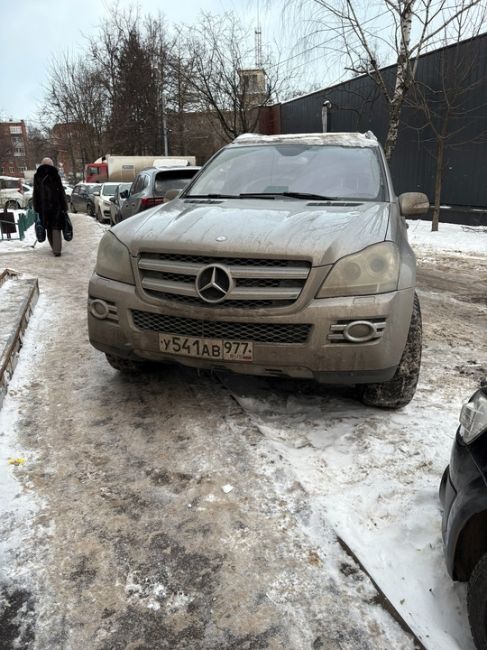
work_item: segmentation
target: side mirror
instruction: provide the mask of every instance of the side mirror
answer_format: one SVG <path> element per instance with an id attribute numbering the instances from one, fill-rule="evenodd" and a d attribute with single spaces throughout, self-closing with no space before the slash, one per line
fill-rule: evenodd
<path id="1" fill-rule="evenodd" d="M 115 203 L 115 197 L 111 196 L 110 198 L 109 196 L 109 201 L 113 203 Z"/>
<path id="2" fill-rule="evenodd" d="M 119 197 L 123 199 L 125 199 L 129 197 L 129 190 L 123 190 L 125 191 L 120 192 Z"/>
<path id="3" fill-rule="evenodd" d="M 401 215 L 408 216 L 426 214 L 430 207 L 428 198 L 426 194 L 418 192 L 409 192 L 399 195 L 399 204 Z"/>
<path id="4" fill-rule="evenodd" d="M 180 195 L 182 190 L 180 189 L 170 189 L 168 190 L 167 190 L 164 196 L 164 203 L 170 202 L 170 201 L 175 199 L 176 198 Z"/>
<path id="5" fill-rule="evenodd" d="M 100 196 L 100 191 L 98 190 L 93 192 L 93 196 Z"/>

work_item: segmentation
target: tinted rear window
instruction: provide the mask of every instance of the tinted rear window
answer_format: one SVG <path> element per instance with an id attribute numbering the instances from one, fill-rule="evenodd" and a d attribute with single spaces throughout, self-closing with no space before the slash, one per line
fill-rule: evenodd
<path id="1" fill-rule="evenodd" d="M 164 196 L 169 189 L 183 189 L 188 184 L 192 177 L 196 174 L 197 170 L 179 170 L 172 172 L 166 172 L 157 174 L 154 181 L 154 192 L 155 196 Z"/>

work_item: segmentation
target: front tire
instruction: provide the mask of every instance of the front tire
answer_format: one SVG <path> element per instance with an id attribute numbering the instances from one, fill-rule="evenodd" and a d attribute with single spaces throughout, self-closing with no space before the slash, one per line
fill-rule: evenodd
<path id="1" fill-rule="evenodd" d="M 470 577 L 468 585 L 467 605 L 469 621 L 475 644 L 478 650 L 487 650 L 487 554 L 485 554 L 476 565 Z"/>
<path id="2" fill-rule="evenodd" d="M 418 381 L 421 361 L 422 339 L 422 323 L 420 305 L 416 292 L 414 296 L 413 310 L 406 344 L 398 367 L 393 377 L 388 381 L 376 384 L 368 384 L 361 387 L 361 399 L 364 404 L 381 408 L 397 409 L 406 405 L 413 399 Z"/>
<path id="3" fill-rule="evenodd" d="M 95 213 L 94 208 L 92 205 L 93 204 L 88 204 L 87 209 L 88 215 L 92 217 L 95 217 Z"/>
<path id="4" fill-rule="evenodd" d="M 5 203 L 7 209 L 15 210 L 19 210 L 20 208 L 20 207 L 19 203 L 15 200 L 10 200 Z"/>

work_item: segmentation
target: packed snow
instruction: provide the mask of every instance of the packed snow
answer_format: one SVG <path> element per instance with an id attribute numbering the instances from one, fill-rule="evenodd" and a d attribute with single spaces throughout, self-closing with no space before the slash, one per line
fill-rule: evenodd
<path id="1" fill-rule="evenodd" d="M 443 557 L 438 489 L 442 472 L 447 464 L 462 402 L 475 387 L 475 378 L 450 374 L 444 386 L 433 380 L 447 365 L 465 361 L 468 350 L 448 348 L 447 344 L 436 341 L 426 349 L 418 392 L 412 403 L 397 413 L 367 408 L 343 392 L 304 385 L 301 393 L 296 388 L 297 384 L 235 377 L 226 382 L 235 397 L 261 431 L 267 446 L 296 476 L 309 495 L 310 511 L 306 533 L 320 546 L 324 519 L 331 524 L 428 650 L 473 650 L 467 619 L 464 585 L 452 582 L 447 574 Z M 429 222 L 410 220 L 408 238 L 419 257 L 448 254 L 475 258 L 483 268 L 487 262 L 487 229 L 440 223 L 440 231 L 432 234 Z M 18 416 L 14 394 L 22 388 L 44 346 L 35 333 L 41 321 L 50 318 L 47 305 L 41 294 L 8 395 L 0 415 L 0 432 L 8 433 Z M 7 471 L 0 473 L 1 513 L 4 521 L 18 521 L 19 517 L 12 514 L 16 509 L 25 512 L 24 524 L 27 528 L 37 508 L 30 495 L 21 489 L 15 478 L 23 469 L 9 464 Z M 0 241 L 0 253 L 27 251 L 35 246 L 34 228 L 29 228 L 24 241 Z M 0 437 L 0 453 L 5 469 L 9 458 L 25 458 L 25 453 L 6 434 Z M 23 530 L 10 531 L 10 543 L 0 548 L 3 565 L 23 535 Z M 232 491 L 233 485 L 225 484 L 221 488 L 224 493 Z"/>

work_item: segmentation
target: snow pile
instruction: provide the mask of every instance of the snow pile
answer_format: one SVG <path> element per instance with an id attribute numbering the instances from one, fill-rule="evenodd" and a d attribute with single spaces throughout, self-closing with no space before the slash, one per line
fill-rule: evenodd
<path id="1" fill-rule="evenodd" d="M 25 231 L 23 240 L 18 240 L 18 232 L 11 236 L 16 238 L 8 240 L 4 234 L 4 240 L 0 239 L 0 254 L 11 253 L 27 250 L 34 247 L 37 240 L 36 241 L 35 229 L 33 225 Z M 25 210 L 11 210 L 14 214 L 16 223 L 17 223 L 19 214 L 24 213 L 25 215 Z"/>
<path id="2" fill-rule="evenodd" d="M 487 228 L 483 227 L 476 227 L 453 224 L 444 224 L 440 223 L 438 232 L 431 232 L 431 222 L 420 220 L 408 220 L 408 238 L 411 246 L 415 249 L 442 251 L 450 253 L 477 253 L 483 255 L 487 255 Z"/>

